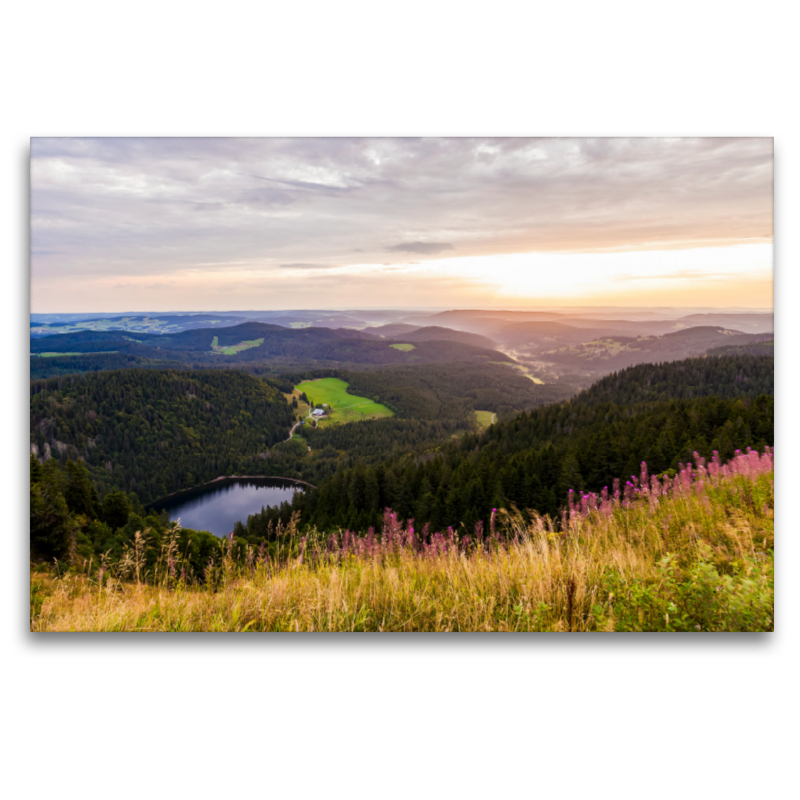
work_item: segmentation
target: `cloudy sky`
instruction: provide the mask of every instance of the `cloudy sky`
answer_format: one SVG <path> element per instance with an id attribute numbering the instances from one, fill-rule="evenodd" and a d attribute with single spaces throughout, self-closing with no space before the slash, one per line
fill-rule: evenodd
<path id="1" fill-rule="evenodd" d="M 37 313 L 379 307 L 540 307 L 562 305 L 613 305 L 763 308 L 772 307 L 773 159 L 772 139 L 317 139 L 34 139 L 31 143 L 31 307 Z"/>

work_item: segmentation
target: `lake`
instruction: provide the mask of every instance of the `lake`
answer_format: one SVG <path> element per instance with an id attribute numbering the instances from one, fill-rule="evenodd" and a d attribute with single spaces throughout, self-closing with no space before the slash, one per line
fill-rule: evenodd
<path id="1" fill-rule="evenodd" d="M 304 490 L 302 485 L 288 479 L 272 478 L 227 478 L 155 502 L 150 506 L 158 511 L 167 510 L 170 520 L 180 519 L 183 528 L 209 531 L 218 536 L 227 536 L 236 521 L 246 522 L 248 516 L 261 511 L 264 506 L 278 506 L 284 502 L 291 502 L 295 492 Z"/>

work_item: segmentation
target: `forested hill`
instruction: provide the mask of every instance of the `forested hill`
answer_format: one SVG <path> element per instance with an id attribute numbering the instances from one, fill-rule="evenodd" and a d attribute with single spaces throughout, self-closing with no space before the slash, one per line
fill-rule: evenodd
<path id="1" fill-rule="evenodd" d="M 492 339 L 480 335 L 439 326 L 426 326 L 409 333 L 399 333 L 393 335 L 393 341 L 404 341 L 413 343 L 437 340 L 449 340 L 487 349 L 495 349 L 497 345 Z"/>
<path id="2" fill-rule="evenodd" d="M 51 455 L 65 460 L 83 458 L 100 493 L 112 488 L 134 491 L 144 503 L 225 474 L 241 473 L 272 445 L 287 438 L 292 421 L 292 410 L 280 392 L 261 380 L 237 371 L 164 371 L 131 369 L 31 382 L 30 437 L 33 452 L 43 458 Z"/>
<path id="3" fill-rule="evenodd" d="M 539 354 L 540 359 L 552 363 L 562 370 L 580 371 L 590 374 L 605 375 L 612 371 L 643 363 L 654 363 L 681 360 L 706 353 L 713 348 L 734 346 L 739 347 L 749 345 L 773 338 L 773 334 L 746 334 L 718 327 L 705 326 L 691 328 L 658 336 L 635 337 L 623 336 L 614 336 L 546 351 Z"/>
<path id="4" fill-rule="evenodd" d="M 594 406 L 562 404 L 541 408 L 503 424 L 493 425 L 483 436 L 468 435 L 424 459 L 407 457 L 372 468 L 361 465 L 339 472 L 320 486 L 318 494 L 310 494 L 297 502 L 308 521 L 325 530 L 340 526 L 363 530 L 378 523 L 384 507 L 394 508 L 403 519 L 414 518 L 417 527 L 429 522 L 434 530 L 463 525 L 468 533 L 479 520 L 487 526 L 492 508 L 529 508 L 555 516 L 566 503 L 568 489 L 598 491 L 620 479 L 639 474 L 639 464 L 645 460 L 652 471 L 660 473 L 690 461 L 695 450 L 708 459 L 716 449 L 724 460 L 733 456 L 735 449 L 758 448 L 774 444 L 774 398 L 765 395 L 754 400 L 709 398 L 667 401 L 629 406 L 602 404 Z M 256 533 L 256 518 L 248 525 Z"/>
<path id="5" fill-rule="evenodd" d="M 433 419 L 455 418 L 476 410 L 486 409 L 501 415 L 507 415 L 551 402 L 562 400 L 574 393 L 574 387 L 565 383 L 543 385 L 535 384 L 509 364 L 483 363 L 463 363 L 388 367 L 376 371 L 343 373 L 354 394 L 377 398 L 392 409 L 400 418 Z"/>
<path id="6" fill-rule="evenodd" d="M 180 361 L 149 359 L 116 352 L 95 353 L 46 357 L 31 357 L 30 362 L 30 380 L 37 380 L 66 375 L 74 375 L 78 373 L 137 368 L 142 369 L 169 369 L 176 370 L 191 369 L 191 365 Z"/>
<path id="7" fill-rule="evenodd" d="M 695 451 L 708 458 L 716 449 L 724 460 L 732 457 L 735 450 L 774 444 L 774 400 L 770 393 L 749 398 L 751 380 L 768 387 L 767 364 L 753 361 L 753 376 L 745 383 L 742 379 L 745 362 L 734 359 L 709 360 L 707 375 L 717 395 L 679 400 L 695 382 L 694 359 L 651 367 L 658 380 L 657 398 L 630 404 L 632 382 L 601 384 L 596 398 L 590 389 L 585 397 L 542 407 L 494 425 L 481 434 L 467 436 L 424 454 L 403 457 L 375 466 L 358 465 L 338 472 L 320 485 L 319 491 L 296 498 L 305 521 L 326 530 L 340 526 L 363 530 L 376 523 L 384 507 L 394 508 L 403 518 L 415 518 L 417 528 L 428 522 L 435 529 L 463 524 L 468 532 L 477 521 L 487 522 L 492 508 L 516 506 L 554 515 L 565 505 L 568 489 L 597 491 L 639 473 L 639 464 L 645 460 L 653 472 L 662 473 L 690 460 Z M 248 522 L 248 534 L 258 537 L 274 512 L 255 516 Z M 602 397 L 616 397 L 621 402 L 612 402 Z"/>
<path id="8" fill-rule="evenodd" d="M 767 339 L 748 344 L 734 345 L 730 345 L 713 348 L 707 351 L 705 355 L 714 356 L 745 355 L 763 355 L 774 356 L 774 339 Z"/>
<path id="9" fill-rule="evenodd" d="M 663 364 L 644 364 L 631 367 L 604 377 L 574 398 L 575 403 L 592 404 L 607 402 L 630 404 L 646 401 L 673 399 L 687 399 L 710 396 L 755 398 L 760 394 L 774 394 L 774 357 L 770 355 L 754 355 L 739 354 L 726 356 L 690 358 L 682 361 Z"/>
<path id="10" fill-rule="evenodd" d="M 414 349 L 407 352 L 392 347 L 390 342 L 360 331 L 345 329 L 312 328 L 293 329 L 257 322 L 249 322 L 225 328 L 190 330 L 174 334 L 133 334 L 123 331 L 83 331 L 30 340 L 31 355 L 35 357 L 41 353 L 118 353 L 141 358 L 179 360 L 199 366 L 232 366 L 258 362 L 289 366 L 312 362 L 332 362 L 336 365 L 347 364 L 412 364 L 492 361 L 511 362 L 509 357 L 495 350 L 445 338 L 415 342 Z"/>

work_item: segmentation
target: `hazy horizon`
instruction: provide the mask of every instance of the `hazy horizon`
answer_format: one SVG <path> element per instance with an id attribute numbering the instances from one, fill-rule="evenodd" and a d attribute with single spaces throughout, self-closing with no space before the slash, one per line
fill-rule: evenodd
<path id="1" fill-rule="evenodd" d="M 128 309 L 117 311 L 74 311 L 54 310 L 31 312 L 31 316 L 79 315 L 94 316 L 118 316 L 147 314 L 176 315 L 205 314 L 245 314 L 297 312 L 308 313 L 329 311 L 338 313 L 375 311 L 404 312 L 421 312 L 434 314 L 449 311 L 479 311 L 521 313 L 578 313 L 583 312 L 593 314 L 603 313 L 676 314 L 741 314 L 774 313 L 773 306 L 755 307 L 669 306 L 605 306 L 597 305 L 508 307 L 504 306 L 395 306 L 350 306 L 344 305 L 295 308 L 222 308 L 216 307 L 185 309 L 167 309 L 158 310 L 150 308 Z"/>
<path id="2" fill-rule="evenodd" d="M 31 139 L 31 312 L 45 314 L 166 312 L 261 310 L 418 309 L 555 310 L 559 308 L 676 308 L 767 311 L 773 307 L 773 142 L 770 138 L 378 139 L 332 138 L 257 139 L 37 138 Z"/>

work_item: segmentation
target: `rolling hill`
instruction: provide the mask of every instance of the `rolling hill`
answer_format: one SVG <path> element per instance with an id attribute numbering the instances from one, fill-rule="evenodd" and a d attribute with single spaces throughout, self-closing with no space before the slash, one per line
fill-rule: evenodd
<path id="1" fill-rule="evenodd" d="M 772 338 L 772 334 L 747 334 L 719 327 L 699 326 L 660 336 L 634 337 L 611 336 L 585 343 L 558 348 L 540 353 L 538 358 L 557 371 L 587 375 L 600 375 L 641 363 L 655 363 L 680 360 L 692 356 L 700 355 L 713 348 L 724 346 L 741 346 Z"/>
<path id="2" fill-rule="evenodd" d="M 309 327 L 293 329 L 266 323 L 247 322 L 223 328 L 202 328 L 171 334 L 132 333 L 118 330 L 82 331 L 31 339 L 30 346 L 32 358 L 44 353 L 79 354 L 83 355 L 116 353 L 145 359 L 179 361 L 199 366 L 215 366 L 220 367 L 259 363 L 286 367 L 307 364 L 354 365 L 417 364 L 470 361 L 512 362 L 511 357 L 485 346 L 478 346 L 484 341 L 467 335 L 468 342 L 453 341 L 451 337 L 464 338 L 462 334 L 437 330 L 429 333 L 430 338 L 416 338 L 414 350 L 407 352 L 391 347 L 391 342 L 357 330 Z M 231 353 L 225 349 L 243 345 L 239 352 Z"/>

